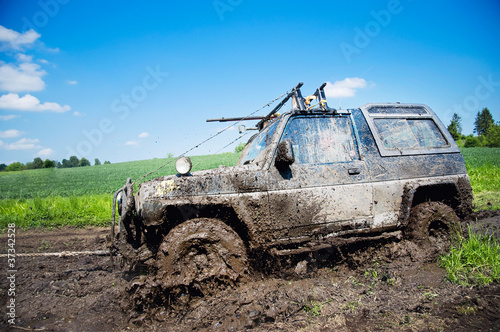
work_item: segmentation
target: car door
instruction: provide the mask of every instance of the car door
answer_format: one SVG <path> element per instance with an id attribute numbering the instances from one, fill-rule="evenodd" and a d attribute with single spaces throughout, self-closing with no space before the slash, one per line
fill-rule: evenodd
<path id="1" fill-rule="evenodd" d="M 341 232 L 355 232 L 359 230 L 369 228 L 372 220 L 373 198 L 369 174 L 365 162 L 361 159 L 351 117 L 347 115 L 298 115 L 290 118 L 279 141 L 290 140 L 295 160 L 289 167 L 279 169 L 272 165 L 269 174 L 269 200 L 271 220 L 275 221 L 274 225 L 276 240 L 291 241 L 298 241 L 335 234 Z"/>

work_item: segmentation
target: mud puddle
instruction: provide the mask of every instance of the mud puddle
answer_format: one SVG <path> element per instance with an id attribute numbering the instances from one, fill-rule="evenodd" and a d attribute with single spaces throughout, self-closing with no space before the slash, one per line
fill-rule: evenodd
<path id="1" fill-rule="evenodd" d="M 252 329 L 256 331 L 294 330 L 307 331 L 329 330 L 342 331 L 404 330 L 411 331 L 497 331 L 500 327 L 500 284 L 495 284 L 482 288 L 466 288 L 449 283 L 445 278 L 445 273 L 434 261 L 422 256 L 412 243 L 404 241 L 389 241 L 343 250 L 340 256 L 336 250 L 294 260 L 282 272 L 269 275 L 250 273 L 249 280 L 235 288 L 216 291 L 213 295 L 201 297 L 188 293 L 179 294 L 178 301 L 171 306 L 155 303 L 142 311 L 131 305 L 130 276 L 123 273 L 118 261 L 103 256 L 45 257 L 18 257 L 15 283 L 16 326 L 9 326 L 5 310 L 0 318 L 0 329 L 16 331 L 25 330 L 58 331 L 141 331 L 145 330 L 158 331 L 238 331 Z M 96 250 L 105 248 L 106 229 L 64 229 L 44 232 L 32 231 L 17 233 L 16 252 L 42 252 Z M 6 278 L 7 260 L 1 257 L 0 302 L 3 309 L 10 299 L 8 295 L 9 283 Z M 500 216 L 490 215 L 471 225 L 497 232 L 500 227 Z M 7 241 L 5 234 L 0 239 L 3 249 Z"/>

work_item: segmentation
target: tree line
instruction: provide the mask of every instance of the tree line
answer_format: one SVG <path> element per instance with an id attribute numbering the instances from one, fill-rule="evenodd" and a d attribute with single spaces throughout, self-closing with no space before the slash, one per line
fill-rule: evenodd
<path id="1" fill-rule="evenodd" d="M 82 167 L 91 166 L 90 161 L 83 157 L 79 160 L 76 156 L 72 156 L 68 159 L 63 159 L 62 162 L 47 159 L 44 161 L 39 157 L 34 158 L 33 162 L 28 162 L 25 164 L 18 162 L 11 163 L 10 165 L 0 164 L 0 171 L 19 171 L 32 169 L 53 168 L 65 168 Z M 94 165 L 101 165 L 100 159 L 95 158 Z M 112 164 L 108 161 L 105 161 L 104 164 Z"/>
<path id="2" fill-rule="evenodd" d="M 479 112 L 477 113 L 474 124 L 474 132 L 476 136 L 472 134 L 466 136 L 462 134 L 461 117 L 456 113 L 453 114 L 450 124 L 447 129 L 460 147 L 500 147 L 500 122 L 495 122 L 491 113 L 488 108 L 484 108 Z"/>

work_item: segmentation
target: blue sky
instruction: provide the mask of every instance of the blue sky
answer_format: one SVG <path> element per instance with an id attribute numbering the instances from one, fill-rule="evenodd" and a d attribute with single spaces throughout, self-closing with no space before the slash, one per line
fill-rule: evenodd
<path id="1" fill-rule="evenodd" d="M 65 0 L 13 1 L 0 0 L 0 163 L 27 162 L 38 156 L 59 161 L 72 155 L 115 162 L 165 157 L 169 153 L 178 156 L 230 124 L 204 122 L 209 118 L 248 115 L 300 82 L 304 82 L 303 94 L 312 93 L 322 82 L 329 82 L 327 91 L 330 107 L 354 108 L 370 102 L 404 102 L 428 104 L 447 126 L 454 112 L 461 116 L 464 134 L 472 133 L 475 115 L 484 107 L 488 107 L 496 121 L 500 119 L 500 0 L 470 2 L 410 0 L 368 1 L 260 1 L 238 0 L 180 1 L 87 1 Z M 238 130 L 233 127 L 189 153 L 195 155 L 215 153 L 239 136 Z M 271 109 L 265 108 L 257 114 L 265 114 Z M 222 151 L 234 151 L 234 144 Z"/>

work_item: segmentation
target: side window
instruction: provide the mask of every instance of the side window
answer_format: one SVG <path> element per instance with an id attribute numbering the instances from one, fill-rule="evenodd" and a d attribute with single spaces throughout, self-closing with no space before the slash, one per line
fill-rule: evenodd
<path id="1" fill-rule="evenodd" d="M 247 161 L 251 161 L 257 158 L 258 155 L 268 146 L 275 131 L 277 126 L 277 122 L 275 122 L 262 131 L 254 138 L 250 144 L 250 146 L 241 162 L 242 164 Z"/>
<path id="2" fill-rule="evenodd" d="M 374 119 L 374 123 L 380 136 L 385 148 L 389 149 L 410 150 L 426 148 L 436 148 L 450 146 L 439 130 L 434 122 L 430 119 L 406 119 L 402 118 L 398 119 L 384 118 Z"/>
<path id="3" fill-rule="evenodd" d="M 297 117 L 291 118 L 281 139 L 282 141 L 287 139 L 291 140 L 295 157 L 295 164 L 321 164 L 341 162 L 347 162 L 359 159 L 359 155 L 357 149 L 354 138 L 350 118 L 346 116 L 333 116 L 325 117 L 320 116 L 316 117 Z"/>

